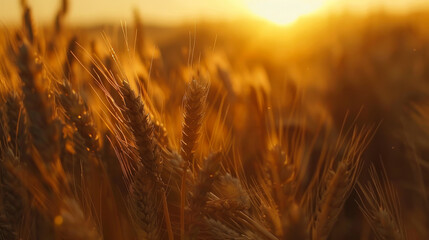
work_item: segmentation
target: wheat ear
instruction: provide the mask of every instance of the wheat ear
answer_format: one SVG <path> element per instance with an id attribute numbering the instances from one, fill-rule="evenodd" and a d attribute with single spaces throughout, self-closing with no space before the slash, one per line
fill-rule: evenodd
<path id="1" fill-rule="evenodd" d="M 20 46 L 17 61 L 19 75 L 23 84 L 22 89 L 24 96 L 23 102 L 29 121 L 28 125 L 30 134 L 32 139 L 32 143 L 39 152 L 43 160 L 48 162 L 58 160 L 59 154 L 59 130 L 58 123 L 52 118 L 53 112 L 48 100 L 48 95 L 43 87 L 47 80 L 42 77 L 42 64 L 40 59 L 32 49 L 30 45 L 25 42 Z"/>
<path id="2" fill-rule="evenodd" d="M 362 132 L 354 129 L 350 141 L 345 148 L 344 153 L 335 169 L 332 164 L 323 178 L 319 198 L 316 204 L 316 209 L 314 221 L 314 225 L 312 231 L 312 240 L 322 240 L 327 239 L 339 215 L 342 210 L 343 206 L 355 184 L 360 173 L 362 163 L 362 159 L 361 155 L 366 147 L 371 136 L 371 130 L 362 130 Z"/>
<path id="3" fill-rule="evenodd" d="M 99 135 L 94 123 L 93 118 L 89 109 L 86 103 L 80 96 L 77 92 L 72 89 L 70 84 L 68 81 L 64 81 L 64 82 L 57 85 L 58 93 L 57 99 L 61 106 L 64 108 L 65 114 L 70 122 L 74 125 L 79 133 L 85 141 L 86 150 L 89 152 L 96 152 L 100 149 Z"/>
<path id="4" fill-rule="evenodd" d="M 148 115 L 144 109 L 143 101 L 140 97 L 135 95 L 128 82 L 122 81 L 121 92 L 126 107 L 122 111 L 127 120 L 134 138 L 141 165 L 139 168 L 132 187 L 131 201 L 133 206 L 136 211 L 134 215 L 143 234 L 149 239 L 158 239 L 162 233 L 161 222 L 162 216 L 159 211 L 158 200 L 162 200 L 168 236 L 171 240 L 173 237 L 166 201 L 165 188 L 160 174 L 161 160 L 157 147 L 158 146 L 153 137 L 153 127 Z"/>
<path id="5" fill-rule="evenodd" d="M 398 195 L 392 184 L 388 181 L 387 174 L 383 168 L 383 174 L 381 179 L 374 165 L 372 165 L 370 169 L 370 174 L 371 178 L 369 183 L 365 185 L 358 184 L 359 194 L 359 207 L 379 240 L 403 240 L 407 239 L 405 229 L 402 221 L 402 217 Z"/>
<path id="6" fill-rule="evenodd" d="M 181 146 L 181 155 L 184 161 L 181 185 L 180 219 L 181 239 L 185 239 L 185 216 L 186 194 L 186 173 L 191 165 L 191 172 L 194 172 L 194 153 L 202 124 L 205 108 L 205 104 L 208 92 L 208 83 L 204 83 L 199 80 L 193 79 L 188 85 L 183 100 L 184 116 L 180 148 Z"/>

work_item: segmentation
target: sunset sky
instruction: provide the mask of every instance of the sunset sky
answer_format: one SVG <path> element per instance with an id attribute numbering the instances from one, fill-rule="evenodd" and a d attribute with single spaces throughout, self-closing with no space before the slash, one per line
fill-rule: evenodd
<path id="1" fill-rule="evenodd" d="M 420 7 L 429 5 L 427 0 L 330 0 L 215 0 L 124 0 L 70 0 L 70 12 L 67 20 L 74 23 L 83 24 L 101 22 L 107 19 L 111 22 L 119 22 L 122 20 L 129 20 L 132 14 L 133 8 L 138 8 L 144 19 L 148 22 L 162 24 L 180 23 L 188 21 L 194 21 L 202 19 L 228 19 L 251 15 L 258 16 L 267 16 L 275 19 L 279 17 L 289 16 L 289 18 L 279 20 L 290 21 L 305 13 L 317 11 L 336 11 L 344 9 L 363 12 L 381 7 L 401 11 L 420 8 Z M 60 3 L 60 0 L 27 0 L 34 11 L 34 17 L 40 22 L 47 22 L 52 20 Z M 11 22 L 16 23 L 20 21 L 20 11 L 19 0 L 0 0 L 0 21 L 3 25 Z"/>

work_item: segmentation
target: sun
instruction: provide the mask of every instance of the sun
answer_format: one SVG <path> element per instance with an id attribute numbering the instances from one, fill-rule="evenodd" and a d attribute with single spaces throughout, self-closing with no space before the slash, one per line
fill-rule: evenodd
<path id="1" fill-rule="evenodd" d="M 320 9 L 327 0 L 245 0 L 247 6 L 251 13 L 257 16 L 279 25 L 285 25 L 293 22 L 302 16 L 316 11 Z"/>

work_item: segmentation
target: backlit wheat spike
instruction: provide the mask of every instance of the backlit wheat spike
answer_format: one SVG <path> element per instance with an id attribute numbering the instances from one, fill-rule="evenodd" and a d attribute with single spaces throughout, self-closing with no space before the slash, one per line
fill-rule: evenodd
<path id="1" fill-rule="evenodd" d="M 96 152 L 100 149 L 99 135 L 94 123 L 91 113 L 86 103 L 80 96 L 77 92 L 72 89 L 70 84 L 67 80 L 62 83 L 57 84 L 58 92 L 57 100 L 64 109 L 65 114 L 70 122 L 72 123 L 84 140 L 86 149 L 89 152 Z"/>
<path id="2" fill-rule="evenodd" d="M 123 81 L 121 89 L 121 93 L 123 97 L 125 105 L 125 109 L 123 109 L 123 113 L 127 120 L 134 137 L 141 164 L 132 184 L 131 195 L 132 214 L 136 220 L 142 237 L 148 239 L 159 239 L 162 233 L 161 229 L 162 217 L 160 201 L 166 197 L 163 195 L 164 187 L 160 174 L 160 158 L 155 141 L 153 137 L 153 128 L 148 115 L 145 111 L 142 99 L 136 95 L 127 82 Z M 165 211 L 166 206 L 163 206 Z"/>
<path id="3" fill-rule="evenodd" d="M 149 116 L 144 109 L 144 105 L 142 100 L 140 96 L 136 96 L 134 92 L 131 88 L 128 82 L 123 81 L 123 85 L 121 88 L 121 93 L 123 97 L 125 103 L 124 116 L 126 116 L 131 130 L 134 136 L 141 163 L 146 170 L 148 174 L 152 175 L 158 179 L 159 165 L 159 161 L 156 151 L 156 146 L 154 142 L 153 133 L 153 128 L 152 124 L 149 119 Z"/>
<path id="4" fill-rule="evenodd" d="M 49 97 L 45 90 L 45 85 L 47 84 L 47 80 L 42 75 L 42 65 L 41 60 L 36 54 L 32 48 L 28 43 L 24 42 L 20 47 L 16 63 L 18 67 L 18 73 L 23 84 L 22 89 L 24 96 L 23 103 L 29 120 L 28 127 L 32 143 L 39 152 L 43 160 L 47 162 L 57 160 L 59 153 L 59 127 L 57 122 L 52 118 L 53 114 Z"/>
<path id="5" fill-rule="evenodd" d="M 194 167 L 194 152 L 196 148 L 196 143 L 199 137 L 205 110 L 205 104 L 209 88 L 208 87 L 208 83 L 205 83 L 200 80 L 193 79 L 188 85 L 183 99 L 184 117 L 182 128 L 182 135 L 180 147 L 181 147 L 181 155 L 184 161 L 181 188 L 181 204 L 180 202 L 181 210 L 180 216 L 181 228 L 181 239 L 184 240 L 185 236 L 185 218 L 186 192 L 186 173 L 191 166 L 191 174 Z"/>
<path id="6" fill-rule="evenodd" d="M 183 100 L 184 116 L 182 132 L 181 147 L 181 154 L 186 163 L 193 168 L 194 160 L 194 154 L 196 147 L 197 140 L 200 136 L 200 130 L 203 123 L 204 113 L 206 106 L 206 100 L 209 88 L 208 83 L 206 83 L 201 80 L 194 79 L 188 84 Z"/>
<path id="7" fill-rule="evenodd" d="M 319 199 L 317 199 L 315 216 L 314 221 L 314 226 L 312 230 L 312 240 L 322 240 L 327 239 L 339 215 L 342 210 L 343 206 L 359 176 L 362 164 L 362 154 L 371 136 L 371 130 L 365 130 L 360 132 L 355 129 L 352 134 L 350 142 L 347 145 L 336 169 L 330 169 L 324 178 L 322 184 L 322 188 Z"/>
<path id="8" fill-rule="evenodd" d="M 403 240 L 407 239 L 402 219 L 401 209 L 398 196 L 395 189 L 388 179 L 383 166 L 382 171 L 382 177 L 380 178 L 374 165 L 371 165 L 370 171 L 371 181 L 365 185 L 359 184 L 359 199 L 360 197 L 359 207 L 379 240 L 385 240 L 389 239 L 393 240 Z"/>

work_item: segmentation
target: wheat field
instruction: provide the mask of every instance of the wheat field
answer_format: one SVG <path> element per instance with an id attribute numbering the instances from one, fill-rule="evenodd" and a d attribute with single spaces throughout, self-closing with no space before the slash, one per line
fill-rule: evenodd
<path id="1" fill-rule="evenodd" d="M 45 26 L 33 21 L 31 5 L 22 0 L 22 25 L 1 28 L 0 50 L 0 240 L 37 239 L 43 240 L 214 239 L 254 240 L 395 239 L 429 239 L 429 120 L 429 44 L 428 17 L 425 11 L 400 15 L 378 12 L 367 16 L 333 15 L 303 21 L 286 31 L 258 22 L 229 24 L 203 23 L 197 27 L 186 25 L 168 28 L 158 28 L 145 25 L 137 10 L 133 23 L 87 27 L 65 25 L 69 9 L 67 0 L 63 0 L 51 23 Z M 317 29 L 311 28 L 313 20 L 319 22 Z"/>

